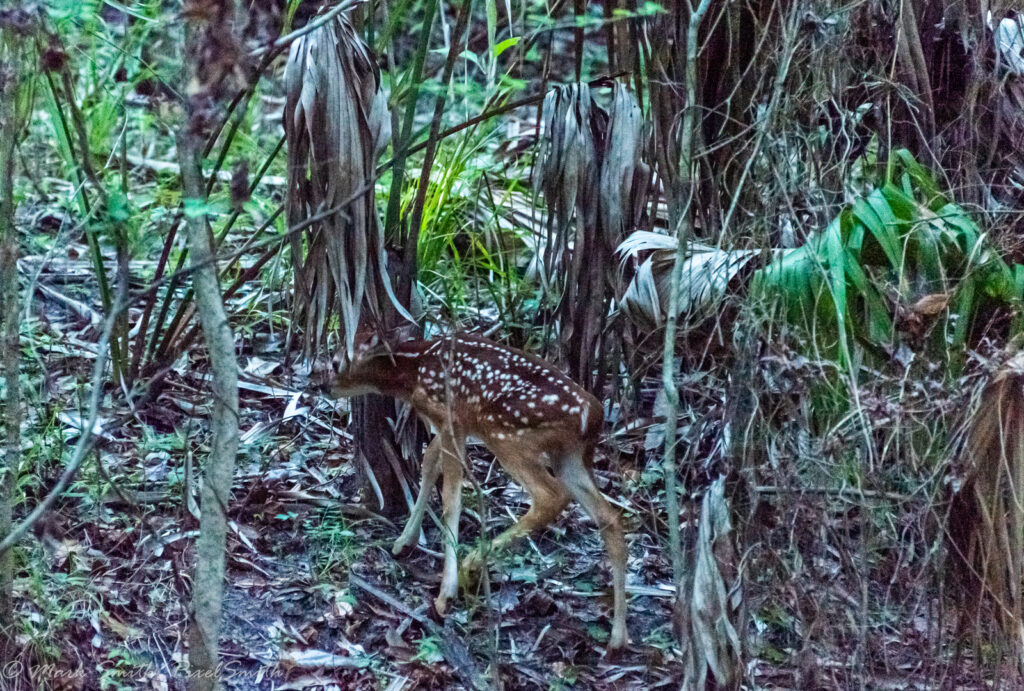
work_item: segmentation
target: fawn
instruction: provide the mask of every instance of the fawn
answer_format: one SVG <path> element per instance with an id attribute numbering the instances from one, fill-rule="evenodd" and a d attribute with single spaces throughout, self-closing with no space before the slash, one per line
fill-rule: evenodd
<path id="1" fill-rule="evenodd" d="M 516 523 L 493 540 L 496 549 L 554 522 L 573 497 L 598 525 L 611 565 L 613 584 L 613 624 L 607 648 L 614 650 L 627 646 L 625 583 L 627 551 L 618 514 L 595 486 L 591 467 L 594 450 L 603 424 L 603 411 L 599 400 L 540 358 L 475 335 L 458 334 L 437 339 L 380 344 L 375 337 L 363 338 L 350 362 L 333 359 L 332 372 L 322 375 L 321 388 L 334 398 L 377 393 L 407 401 L 436 434 L 424 454 L 420 489 L 411 514 L 392 550 L 396 555 L 416 542 L 432 487 L 442 473 L 442 520 L 445 533 L 443 578 L 434 608 L 443 616 L 449 599 L 456 597 L 459 573 L 456 552 L 461 504 L 461 488 L 466 437 L 478 438 L 494 455 L 509 475 L 527 490 L 532 500 L 529 510 Z M 479 569 L 483 560 L 478 548 L 463 560 L 464 573 Z"/>

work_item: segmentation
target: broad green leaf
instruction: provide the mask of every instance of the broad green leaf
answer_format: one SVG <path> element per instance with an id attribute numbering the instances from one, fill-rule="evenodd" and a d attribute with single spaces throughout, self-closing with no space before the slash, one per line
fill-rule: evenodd
<path id="1" fill-rule="evenodd" d="M 905 181 L 908 197 L 911 193 L 910 189 L 917 186 L 927 197 L 926 205 L 930 207 L 934 202 L 942 197 L 929 170 L 920 164 L 907 149 L 897 149 L 894 153 L 894 157 L 903 167 L 905 171 Z"/>
<path id="2" fill-rule="evenodd" d="M 498 57 L 509 48 L 518 44 L 520 40 L 520 37 L 512 37 L 502 41 L 492 48 L 492 56 L 496 58 Z"/>
<path id="3" fill-rule="evenodd" d="M 954 352 L 961 350 L 966 343 L 968 327 L 974 312 L 975 298 L 975 287 L 974 282 L 970 277 L 960 282 L 957 292 L 955 313 L 954 329 L 950 345 Z"/>
<path id="4" fill-rule="evenodd" d="M 846 267 L 847 277 L 856 289 L 859 297 L 864 300 L 869 338 L 877 343 L 890 342 L 893 337 L 893 325 L 886 305 L 875 287 L 871 285 L 870 280 L 860 265 L 854 261 L 850 261 Z"/>
<path id="5" fill-rule="evenodd" d="M 847 303 L 846 276 L 845 266 L 848 255 L 840 240 L 842 234 L 841 229 L 851 223 L 851 214 L 845 210 L 829 227 L 826 231 L 826 240 L 825 247 L 828 270 L 828 279 L 827 283 L 835 305 L 837 332 L 840 340 L 841 358 L 845 365 L 849 365 L 851 361 L 846 335 L 846 318 L 848 307 Z"/>
<path id="6" fill-rule="evenodd" d="M 899 269 L 902 263 L 901 258 L 900 245 L 897 235 L 899 222 L 881 190 L 875 190 L 868 195 L 866 199 L 855 202 L 854 211 L 860 221 L 868 228 L 886 256 L 892 268 Z"/>
<path id="7" fill-rule="evenodd" d="M 224 204 L 214 204 L 209 201 L 198 198 L 183 198 L 183 209 L 186 217 L 191 218 L 203 217 L 207 215 L 216 214 L 224 208 Z"/>

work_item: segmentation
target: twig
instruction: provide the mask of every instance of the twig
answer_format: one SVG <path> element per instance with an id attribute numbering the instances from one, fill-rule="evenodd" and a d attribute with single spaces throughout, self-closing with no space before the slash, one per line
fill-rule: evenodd
<path id="1" fill-rule="evenodd" d="M 256 50 L 252 55 L 258 55 L 265 52 L 269 52 L 278 51 L 288 46 L 295 41 L 326 24 L 332 20 L 337 16 L 363 0 L 349 0 L 341 3 L 319 17 L 300 28 L 284 36 L 277 39 L 268 50 Z"/>
<path id="2" fill-rule="evenodd" d="M 62 304 L 74 313 L 80 317 L 88 320 L 92 326 L 96 326 L 102 323 L 103 319 L 101 315 L 86 304 L 80 301 L 74 299 L 42 283 L 35 283 L 35 289 L 42 294 Z"/>
<path id="3" fill-rule="evenodd" d="M 776 495 L 789 494 L 793 495 L 810 494 L 826 495 L 846 499 L 856 499 L 865 498 L 884 499 L 899 502 L 907 502 L 912 500 L 912 496 L 900 493 L 872 490 L 865 490 L 848 487 L 833 488 L 823 487 L 786 487 L 770 486 L 758 486 L 753 489 L 759 494 L 772 494 Z"/>
<path id="4" fill-rule="evenodd" d="M 440 652 L 456 674 L 469 689 L 482 689 L 487 687 L 482 683 L 480 674 L 468 647 L 462 639 L 449 629 L 439 626 L 427 616 L 413 610 L 400 601 L 364 580 L 350 571 L 349 576 L 349 584 L 369 594 L 400 613 L 416 621 L 432 635 L 438 638 Z"/>
<path id="5" fill-rule="evenodd" d="M 56 500 L 68 487 L 93 445 L 93 430 L 95 426 L 102 394 L 102 384 L 104 372 L 110 355 L 109 346 L 112 331 L 124 299 L 123 285 L 105 320 L 102 334 L 97 346 L 97 357 L 94 365 L 88 415 L 82 427 L 82 433 L 76 445 L 72 459 L 55 486 L 27 517 L 13 529 L 0 543 L 0 555 L 6 553 L 49 509 Z"/>
<path id="6" fill-rule="evenodd" d="M 156 173 L 171 174 L 175 176 L 180 175 L 180 167 L 178 163 L 148 158 L 132 154 L 127 154 L 126 159 L 132 166 L 149 170 Z M 266 185 L 276 187 L 287 187 L 287 180 L 282 176 L 264 175 L 260 182 Z M 214 178 L 222 182 L 230 182 L 233 176 L 232 172 L 225 170 L 218 170 Z"/>

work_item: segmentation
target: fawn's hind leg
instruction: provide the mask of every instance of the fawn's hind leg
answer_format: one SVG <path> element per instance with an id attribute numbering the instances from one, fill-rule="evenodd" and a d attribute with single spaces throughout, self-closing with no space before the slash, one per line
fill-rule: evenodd
<path id="1" fill-rule="evenodd" d="M 622 648 L 630 642 L 626 625 L 625 574 L 628 554 L 618 513 L 608 502 L 597 488 L 585 458 L 592 453 L 591 449 L 580 449 L 566 455 L 556 465 L 556 471 L 574 499 L 578 501 L 598 526 L 611 564 L 614 597 L 612 629 L 607 647 L 612 650 Z"/>
<path id="2" fill-rule="evenodd" d="M 457 595 L 458 581 L 458 570 L 457 551 L 459 522 L 461 511 L 461 489 L 463 474 L 463 456 L 465 448 L 465 437 L 454 439 L 449 436 L 442 442 L 439 453 L 443 476 L 442 503 L 442 538 L 444 542 L 444 565 L 439 595 L 435 600 L 435 608 L 438 614 L 444 615 L 447 607 L 447 601 Z M 451 440 L 451 445 L 446 441 Z"/>
<path id="3" fill-rule="evenodd" d="M 544 452 L 533 443 L 517 439 L 505 441 L 488 440 L 488 446 L 509 475 L 528 492 L 531 498 L 530 508 L 517 522 L 493 539 L 490 548 L 495 550 L 503 548 L 518 539 L 547 526 L 557 519 L 569 501 L 569 495 L 562 482 L 551 473 L 544 461 Z M 463 560 L 462 569 L 468 573 L 478 570 L 482 564 L 482 553 L 478 546 Z"/>

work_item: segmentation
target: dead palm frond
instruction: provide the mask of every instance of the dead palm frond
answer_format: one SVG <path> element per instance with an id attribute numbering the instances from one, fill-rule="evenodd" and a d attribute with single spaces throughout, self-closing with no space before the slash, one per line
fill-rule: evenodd
<path id="1" fill-rule="evenodd" d="M 739 632 L 743 630 L 743 623 L 739 621 L 743 605 L 740 571 L 740 561 L 735 545 L 729 505 L 725 497 L 725 477 L 720 477 L 710 487 L 703 497 L 692 576 L 692 586 L 686 594 L 689 624 L 685 688 L 699 689 L 708 688 L 737 689 L 743 677 L 742 641 Z M 709 684 L 708 673 L 714 678 L 714 684 Z"/>
<path id="2" fill-rule="evenodd" d="M 310 227 L 304 238 L 293 238 L 292 254 L 295 276 L 295 309 L 297 322 L 305 327 L 307 355 L 322 349 L 332 316 L 338 316 L 346 350 L 351 354 L 354 336 L 364 307 L 379 320 L 385 296 L 395 302 L 385 268 L 382 234 L 374 201 L 375 162 L 390 138 L 390 125 L 378 67 L 367 45 L 356 33 L 346 15 L 340 15 L 292 44 L 285 75 L 286 98 L 284 124 L 288 147 L 288 222 L 291 227 L 319 213 L 325 218 Z"/>
<path id="3" fill-rule="evenodd" d="M 629 91 L 620 84 L 616 84 L 613 99 L 608 118 L 605 153 L 601 166 L 599 185 L 599 212 L 609 248 L 615 247 L 638 223 L 650 176 L 649 168 L 642 160 L 645 125 L 641 111 Z"/>
<path id="4" fill-rule="evenodd" d="M 981 391 L 977 407 L 966 428 L 965 440 L 961 453 L 965 468 L 964 482 L 952 498 L 947 531 L 951 565 L 962 607 L 962 626 L 976 616 L 975 625 L 983 623 L 982 611 L 991 612 L 1005 636 L 1014 642 L 1020 655 L 1023 606 L 1021 589 L 1024 584 L 1024 434 L 1024 353 L 1018 353 L 994 373 Z"/>
<path id="5" fill-rule="evenodd" d="M 598 178 L 607 114 L 593 99 L 589 86 L 583 82 L 554 87 L 545 98 L 541 112 L 542 134 L 539 144 L 538 165 L 534 180 L 534 193 L 543 195 L 548 211 L 546 241 L 543 251 L 536 256 L 531 267 L 545 287 L 550 287 L 560 293 L 574 283 L 564 272 L 564 264 L 573 247 L 582 248 L 596 227 L 598 211 Z"/>
<path id="6" fill-rule="evenodd" d="M 644 127 L 641 111 L 626 88 L 616 84 L 610 113 L 597 105 L 587 84 L 577 83 L 556 87 L 546 96 L 541 113 L 542 129 L 534 185 L 535 193 L 542 193 L 547 207 L 547 219 L 540 250 L 536 252 L 527 273 L 538 278 L 545 293 L 557 306 L 561 342 L 573 376 L 590 388 L 599 387 L 603 374 L 593 366 L 602 359 L 604 330 L 608 307 L 616 288 L 612 275 L 612 255 L 617 242 L 637 223 L 643 187 L 635 182 L 647 178 L 646 166 L 641 161 Z"/>
<path id="7" fill-rule="evenodd" d="M 621 297 L 619 308 L 634 324 L 646 329 L 655 329 L 664 325 L 668 310 L 670 278 L 678 240 L 674 237 L 646 231 L 637 231 L 620 244 L 616 251 L 623 263 L 643 253 L 650 253 L 638 266 Z M 727 250 L 697 243 L 689 243 L 689 252 L 682 269 L 682 281 L 678 304 L 680 317 L 686 315 L 685 323 L 694 324 L 704 317 L 716 312 L 726 295 L 729 283 L 749 262 L 760 254 L 760 250 Z"/>

